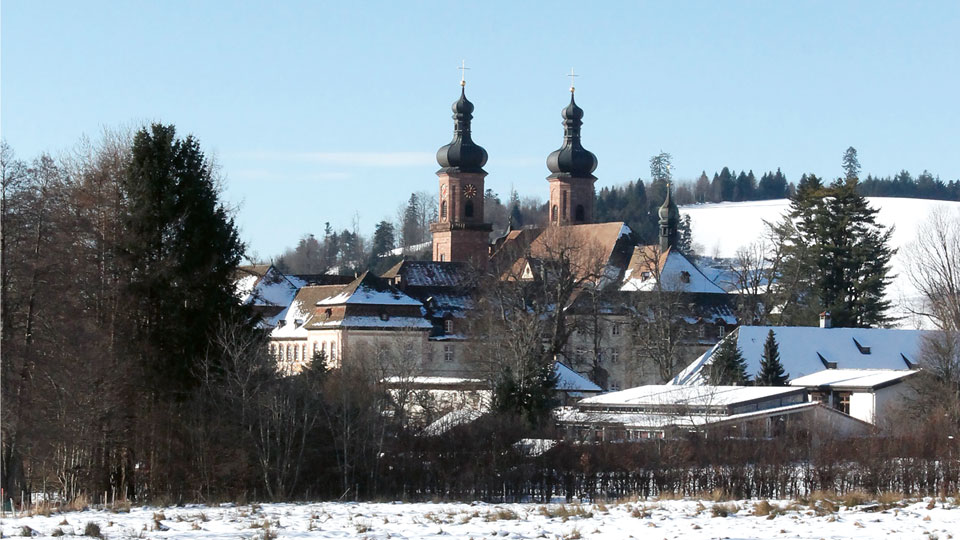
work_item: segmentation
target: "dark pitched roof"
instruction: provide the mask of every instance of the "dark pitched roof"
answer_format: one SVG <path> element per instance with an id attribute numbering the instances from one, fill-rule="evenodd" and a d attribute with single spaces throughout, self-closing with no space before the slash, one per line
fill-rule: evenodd
<path id="1" fill-rule="evenodd" d="M 465 263 L 457 262 L 424 261 L 411 261 L 405 260 L 398 263 L 381 275 L 402 290 L 408 287 L 472 287 L 474 276 L 470 266 Z"/>

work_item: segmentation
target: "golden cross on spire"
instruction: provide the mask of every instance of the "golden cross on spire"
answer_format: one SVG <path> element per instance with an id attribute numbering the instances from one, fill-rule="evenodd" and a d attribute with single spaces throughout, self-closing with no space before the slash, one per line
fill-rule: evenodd
<path id="1" fill-rule="evenodd" d="M 460 83 L 461 87 L 465 87 L 465 71 L 471 69 L 465 66 L 465 60 L 462 60 L 461 66 L 457 68 L 461 71 L 461 79 Z"/>
<path id="2" fill-rule="evenodd" d="M 570 90 L 572 94 L 575 90 L 574 83 L 574 78 L 579 76 L 574 73 L 574 69 L 572 67 L 569 75 L 567 75 L 571 80 L 571 85 Z"/>

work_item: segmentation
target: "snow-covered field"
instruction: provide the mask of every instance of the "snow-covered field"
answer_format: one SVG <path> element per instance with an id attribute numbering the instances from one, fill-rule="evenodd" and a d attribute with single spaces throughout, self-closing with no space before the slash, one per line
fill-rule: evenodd
<path id="1" fill-rule="evenodd" d="M 891 504 L 885 510 L 868 504 L 852 508 L 830 508 L 821 502 L 814 507 L 783 501 L 773 502 L 773 512 L 763 512 L 759 501 L 737 501 L 726 503 L 690 500 L 639 501 L 605 505 L 442 503 L 335 503 L 197 506 L 158 508 L 134 508 L 126 513 L 88 511 L 19 518 L 4 517 L 1 527 L 3 537 L 26 535 L 43 538 L 64 535 L 83 535 L 88 523 L 96 524 L 104 538 L 210 539 L 243 538 L 259 539 L 280 538 L 426 538 L 443 539 L 494 538 L 604 538 L 667 538 L 671 539 L 742 538 L 860 539 L 887 537 L 898 538 L 947 539 L 960 534 L 960 510 L 953 499 L 929 500 Z"/>
<path id="2" fill-rule="evenodd" d="M 733 202 L 684 206 L 680 208 L 681 214 L 690 214 L 693 240 L 702 247 L 704 255 L 731 258 L 735 256 L 737 250 L 761 238 L 765 231 L 763 221 L 777 222 L 788 209 L 789 201 L 785 199 L 735 203 Z M 914 242 L 933 211 L 939 207 L 954 215 L 960 214 L 960 202 L 937 201 L 919 199 L 870 197 L 867 201 L 878 210 L 877 221 L 887 227 L 895 226 L 891 241 L 892 246 L 900 251 L 891 260 L 892 273 L 896 276 L 887 291 L 887 298 L 894 303 L 896 315 L 904 315 L 903 303 L 912 301 L 917 295 L 907 273 L 908 246 Z M 915 327 L 915 321 L 908 319 L 901 322 L 902 327 Z"/>

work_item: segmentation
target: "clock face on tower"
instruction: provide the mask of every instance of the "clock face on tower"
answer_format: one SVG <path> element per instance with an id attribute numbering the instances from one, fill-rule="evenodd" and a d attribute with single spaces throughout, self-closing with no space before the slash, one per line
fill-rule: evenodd
<path id="1" fill-rule="evenodd" d="M 477 189 L 475 185 L 471 184 L 467 184 L 464 189 L 464 193 L 467 198 L 471 198 L 475 197 L 477 193 Z"/>

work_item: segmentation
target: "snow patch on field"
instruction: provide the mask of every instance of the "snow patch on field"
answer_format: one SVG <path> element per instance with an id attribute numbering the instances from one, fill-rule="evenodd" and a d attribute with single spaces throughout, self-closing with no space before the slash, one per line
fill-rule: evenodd
<path id="1" fill-rule="evenodd" d="M 129 513 L 112 513 L 100 510 L 17 518 L 7 515 L 0 526 L 3 537 L 32 533 L 35 538 L 52 538 L 58 530 L 67 535 L 82 535 L 88 521 L 98 525 L 104 538 L 212 539 L 233 538 L 399 538 L 444 539 L 491 538 L 534 539 L 586 538 L 601 539 L 660 538 L 706 539 L 711 538 L 798 538 L 802 539 L 949 538 L 960 529 L 960 513 L 951 499 L 940 503 L 929 499 L 883 509 L 869 505 L 825 511 L 784 501 L 772 501 L 771 512 L 757 512 L 758 501 L 736 501 L 725 503 L 691 500 L 643 501 L 606 505 L 581 504 L 391 503 L 282 503 L 246 506 L 224 505 L 216 507 L 195 505 L 161 508 L 151 507 L 133 508 Z"/>

